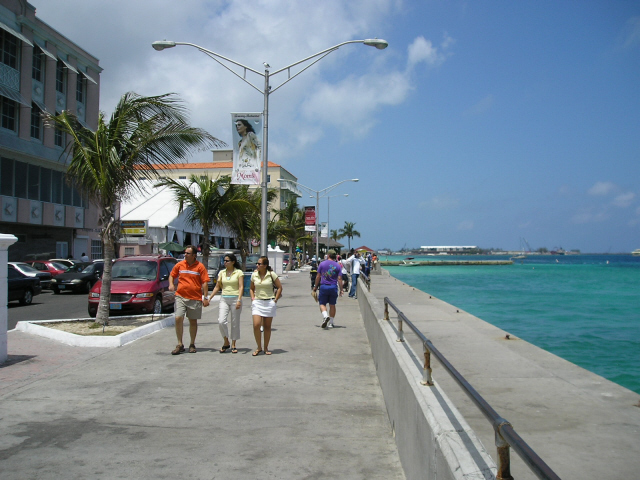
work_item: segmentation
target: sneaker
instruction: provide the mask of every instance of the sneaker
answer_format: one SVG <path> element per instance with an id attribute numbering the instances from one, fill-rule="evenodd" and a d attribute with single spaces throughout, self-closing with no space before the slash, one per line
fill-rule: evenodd
<path id="1" fill-rule="evenodd" d="M 185 351 L 185 349 L 184 345 L 180 344 L 176 346 L 176 348 L 170 353 L 173 355 L 177 355 Z"/>
<path id="2" fill-rule="evenodd" d="M 263 332 L 264 331 L 264 327 L 262 326 L 260 326 L 260 332 Z"/>
<path id="3" fill-rule="evenodd" d="M 321 326 L 322 329 L 326 328 L 329 321 L 329 317 L 325 318 Z"/>
<path id="4" fill-rule="evenodd" d="M 334 324 L 333 323 L 329 323 L 327 326 L 327 328 L 334 328 Z"/>

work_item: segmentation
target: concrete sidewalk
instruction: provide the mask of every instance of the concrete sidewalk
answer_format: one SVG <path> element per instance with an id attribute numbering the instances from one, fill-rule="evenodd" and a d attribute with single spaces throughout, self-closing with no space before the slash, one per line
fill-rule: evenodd
<path id="1" fill-rule="evenodd" d="M 180 478 L 204 479 L 225 478 L 251 479 L 256 478 L 297 479 L 301 478 L 404 479 L 356 299 L 344 298 L 338 301 L 337 329 L 322 331 L 319 311 L 309 293 L 309 276 L 302 271 L 283 279 L 284 296 L 279 305 L 270 347 L 274 355 L 251 357 L 255 344 L 251 327 L 249 298 L 245 300 L 238 354 L 217 353 L 222 343 L 217 324 L 217 306 L 207 308 L 200 324 L 196 354 L 169 355 L 177 341 L 171 327 L 117 349 L 71 347 L 13 330 L 8 335 L 9 361 L 0 367 L 0 476 L 3 480 L 33 478 L 41 479 L 110 478 L 145 479 Z"/>

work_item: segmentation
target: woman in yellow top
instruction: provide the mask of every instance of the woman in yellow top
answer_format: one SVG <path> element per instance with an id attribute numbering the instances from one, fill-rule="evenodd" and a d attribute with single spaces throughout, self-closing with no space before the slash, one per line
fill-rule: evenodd
<path id="1" fill-rule="evenodd" d="M 277 274 L 274 273 L 269 265 L 269 259 L 265 256 L 261 256 L 257 263 L 257 269 L 252 273 L 251 280 L 250 291 L 252 302 L 253 329 L 257 345 L 257 349 L 251 355 L 256 356 L 263 352 L 267 355 L 272 355 L 268 347 L 271 335 L 271 326 L 273 317 L 276 315 L 276 304 L 282 293 L 282 286 Z M 264 351 L 262 345 L 262 335 L 260 329 L 261 324 L 264 328 Z"/>
<path id="2" fill-rule="evenodd" d="M 242 300 L 244 284 L 242 269 L 234 254 L 227 254 L 224 258 L 225 269 L 220 271 L 214 288 L 209 297 L 209 302 L 219 290 L 221 293 L 221 298 L 219 304 L 219 315 L 218 319 L 220 332 L 225 341 L 219 353 L 223 353 L 230 348 L 232 353 L 238 353 L 236 346 L 236 342 L 240 337 L 240 316 L 242 308 Z M 231 333 L 229 336 L 229 322 Z"/>

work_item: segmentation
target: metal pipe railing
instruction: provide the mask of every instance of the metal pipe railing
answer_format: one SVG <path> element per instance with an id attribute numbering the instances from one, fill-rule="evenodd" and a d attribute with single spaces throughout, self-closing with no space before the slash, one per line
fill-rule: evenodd
<path id="1" fill-rule="evenodd" d="M 517 433 L 510 423 L 499 415 L 432 343 L 393 303 L 388 297 L 384 297 L 384 320 L 389 321 L 389 305 L 398 314 L 397 342 L 404 342 L 404 335 L 403 326 L 405 322 L 422 342 L 424 353 L 423 378 L 422 385 L 433 386 L 431 363 L 431 352 L 435 355 L 445 369 L 452 377 L 493 426 L 497 451 L 497 473 L 496 478 L 500 480 L 513 480 L 510 471 L 510 448 L 513 448 L 536 476 L 541 479 L 556 480 L 561 479 L 553 471 Z"/>

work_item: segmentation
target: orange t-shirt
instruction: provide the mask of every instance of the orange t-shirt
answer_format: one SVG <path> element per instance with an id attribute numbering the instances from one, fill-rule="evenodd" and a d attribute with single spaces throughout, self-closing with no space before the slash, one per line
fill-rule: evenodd
<path id="1" fill-rule="evenodd" d="M 209 277 L 206 269 L 203 264 L 196 261 L 190 267 L 186 260 L 182 260 L 174 266 L 170 274 L 174 279 L 178 278 L 178 285 L 176 291 L 176 295 L 186 299 L 201 300 L 203 295 L 202 285 L 209 282 Z"/>

